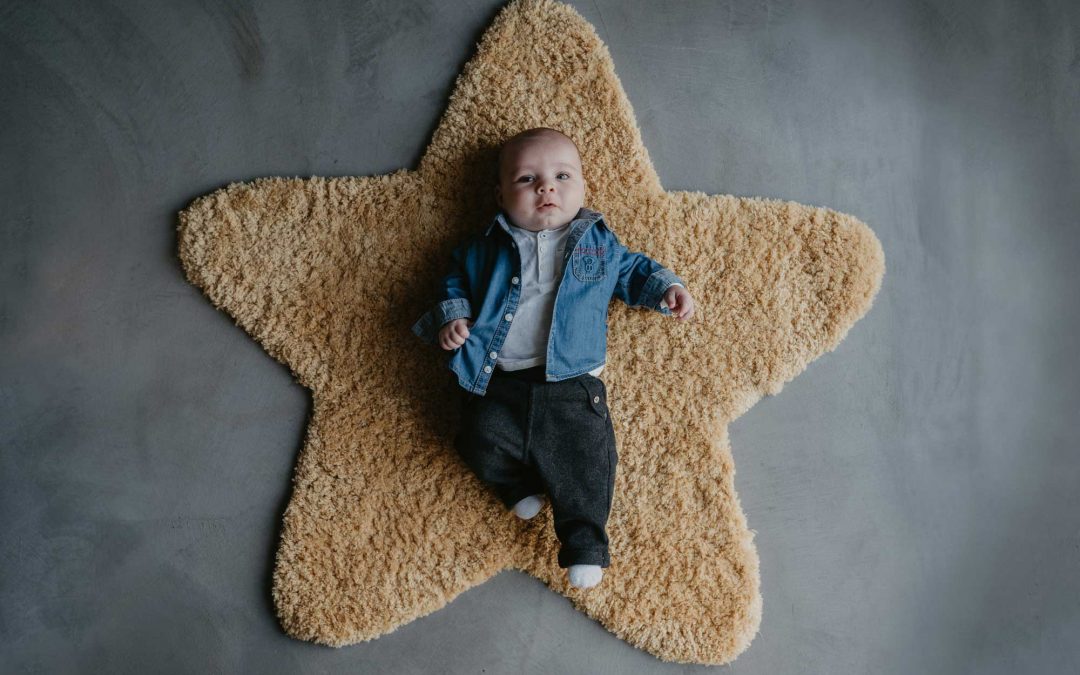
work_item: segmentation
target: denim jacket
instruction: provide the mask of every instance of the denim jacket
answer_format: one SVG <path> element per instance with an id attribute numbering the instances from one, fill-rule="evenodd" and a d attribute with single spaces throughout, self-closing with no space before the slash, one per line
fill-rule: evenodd
<path id="1" fill-rule="evenodd" d="M 556 292 L 547 347 L 545 380 L 557 381 L 583 374 L 605 363 L 606 357 L 608 305 L 613 295 L 632 307 L 644 307 L 670 316 L 671 311 L 662 301 L 665 290 L 674 283 L 686 285 L 670 270 L 644 254 L 628 250 L 608 227 L 601 213 L 582 207 L 571 222 L 565 245 L 563 275 Z M 468 238 L 452 252 L 450 271 L 442 278 L 439 301 L 413 324 L 411 331 L 429 344 L 438 345 L 437 333 L 444 324 L 460 317 L 474 320 L 468 339 L 451 353 L 448 366 L 457 377 L 459 385 L 472 393 L 484 396 L 500 350 L 510 330 L 521 292 L 521 260 L 505 213 L 501 209 L 485 230 Z"/>

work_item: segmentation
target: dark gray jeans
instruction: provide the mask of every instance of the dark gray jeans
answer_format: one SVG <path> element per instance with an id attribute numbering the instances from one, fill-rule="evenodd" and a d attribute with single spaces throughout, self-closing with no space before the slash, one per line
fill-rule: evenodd
<path id="1" fill-rule="evenodd" d="M 544 382 L 544 365 L 515 371 L 494 370 L 484 396 L 466 392 L 461 429 L 453 444 L 468 467 L 495 492 L 508 510 L 526 496 L 545 492 L 551 504 L 555 533 L 561 543 L 557 562 L 562 569 L 574 564 L 593 564 L 608 568 L 610 561 L 606 524 L 611 507 L 618 456 L 613 425 L 608 411 L 606 385 L 602 380 L 587 373 L 557 382 Z"/>

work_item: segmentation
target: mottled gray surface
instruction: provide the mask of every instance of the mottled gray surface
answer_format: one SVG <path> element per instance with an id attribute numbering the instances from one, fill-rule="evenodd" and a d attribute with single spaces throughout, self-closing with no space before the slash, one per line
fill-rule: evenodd
<path id="1" fill-rule="evenodd" d="M 269 596 L 271 564 L 310 405 L 308 391 L 184 279 L 176 257 L 175 213 L 193 198 L 234 181 L 272 175 L 367 175 L 415 166 L 447 102 L 456 76 L 501 5 L 497 2 L 57 2 L 0 3 L 0 187 L 2 194 L 0 379 L 0 649 L 4 672 L 249 672 L 656 673 L 712 670 L 663 663 L 617 639 L 533 578 L 508 570 L 444 608 L 372 642 L 335 650 L 289 639 L 278 627 Z M 1071 2 L 660 2 L 574 2 L 606 42 L 666 188 L 788 199 L 848 211 L 869 223 L 883 243 L 889 268 L 874 307 L 839 347 L 731 427 L 739 493 L 761 555 L 764 619 L 755 642 L 729 669 L 741 673 L 1077 673 L 1080 645 L 1080 461 L 1073 421 L 1080 406 L 1076 353 L 1080 185 L 1080 10 Z"/>

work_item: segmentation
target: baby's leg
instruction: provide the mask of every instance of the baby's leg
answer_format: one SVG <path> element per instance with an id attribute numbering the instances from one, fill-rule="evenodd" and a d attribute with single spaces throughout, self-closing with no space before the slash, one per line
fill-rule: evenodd
<path id="1" fill-rule="evenodd" d="M 577 378 L 548 384 L 534 394 L 534 420 L 529 441 L 529 453 L 547 488 L 552 509 L 555 532 L 561 544 L 558 559 L 559 566 L 567 569 L 574 586 L 588 587 L 599 581 L 601 569 L 610 565 L 609 542 L 605 528 L 612 502 L 617 458 L 614 430 L 608 413 L 606 385 L 593 375 Z"/>
<path id="2" fill-rule="evenodd" d="M 511 380 L 492 378 L 484 396 L 475 396 L 464 406 L 460 431 L 454 439 L 454 447 L 468 467 L 486 484 L 492 489 L 507 509 L 513 509 L 519 517 L 530 518 L 539 511 L 542 501 L 528 498 L 542 496 L 545 491 L 543 482 L 534 468 L 526 462 L 524 442 L 528 396 L 527 383 Z"/>

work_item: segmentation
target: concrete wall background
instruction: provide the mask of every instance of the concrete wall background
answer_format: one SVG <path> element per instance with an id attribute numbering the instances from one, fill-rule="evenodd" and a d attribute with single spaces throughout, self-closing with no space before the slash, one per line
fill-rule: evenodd
<path id="1" fill-rule="evenodd" d="M 307 391 L 183 278 L 176 255 L 175 213 L 193 198 L 234 181 L 272 175 L 368 175 L 416 166 L 461 69 L 501 2 L 42 2 L 0 2 L 0 189 L 3 193 L 0 292 L 0 636 L 5 672 L 252 672 L 657 673 L 711 670 L 663 663 L 615 638 L 533 578 L 508 570 L 442 609 L 372 642 L 335 651 L 290 639 L 279 630 L 269 597 L 270 567 L 310 404 Z M 761 554 L 764 618 L 760 634 L 730 669 L 740 673 L 1065 673 L 1080 668 L 1080 459 L 1074 423 L 1080 402 L 1076 353 L 1080 186 L 1080 6 L 1066 2 L 745 2 L 596 0 L 572 2 L 605 39 L 665 188 L 788 199 L 848 211 L 869 223 L 884 244 L 889 269 L 874 307 L 839 347 L 731 426 L 737 487 Z"/>

